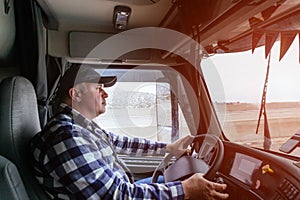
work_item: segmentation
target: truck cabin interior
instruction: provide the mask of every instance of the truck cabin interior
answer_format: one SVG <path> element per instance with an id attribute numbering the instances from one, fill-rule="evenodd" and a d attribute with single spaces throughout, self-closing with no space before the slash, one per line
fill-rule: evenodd
<path id="1" fill-rule="evenodd" d="M 110 114 L 120 124 L 132 112 L 144 105 L 143 109 L 155 104 L 155 129 L 160 135 L 148 136 L 157 139 L 165 139 L 171 142 L 182 136 L 180 132 L 186 134 L 215 136 L 204 144 L 210 146 L 216 141 L 220 141 L 214 151 L 208 151 L 208 156 L 204 156 L 203 161 L 209 170 L 204 170 L 205 177 L 213 181 L 220 180 L 228 185 L 229 199 L 273 199 L 300 199 L 300 157 L 287 154 L 299 146 L 300 136 L 296 134 L 290 137 L 282 148 L 285 153 L 275 152 L 266 149 L 250 147 L 233 142 L 224 133 L 205 78 L 201 66 L 203 60 L 214 55 L 225 54 L 233 54 L 263 47 L 267 59 L 275 41 L 281 42 L 279 60 L 284 57 L 294 39 L 300 32 L 300 0 L 224 0 L 220 1 L 200 0 L 36 0 L 0 0 L 0 96 L 0 165 L 1 169 L 0 182 L 0 199 L 50 199 L 33 176 L 28 147 L 30 139 L 45 125 L 52 115 L 53 100 L 61 77 L 68 68 L 74 65 L 88 65 L 94 67 L 101 74 L 118 76 L 119 89 L 124 86 L 123 99 L 112 98 L 113 104 L 118 106 L 124 103 L 133 109 L 122 114 L 121 109 Z M 157 173 L 157 168 L 165 158 L 136 158 L 120 155 L 137 179 L 147 177 Z M 134 97 L 131 101 L 125 102 L 133 93 L 125 94 L 135 82 L 135 88 L 140 96 L 142 84 L 155 85 L 155 98 L 150 95 Z M 165 177 L 176 175 L 182 165 L 171 158 L 172 168 L 165 167 Z M 133 127 L 129 126 L 123 128 L 119 126 L 113 129 L 125 133 L 134 129 L 143 133 L 147 129 L 139 126 Z M 144 109 L 142 114 L 149 117 Z M 185 175 L 174 176 L 180 179 Z"/>

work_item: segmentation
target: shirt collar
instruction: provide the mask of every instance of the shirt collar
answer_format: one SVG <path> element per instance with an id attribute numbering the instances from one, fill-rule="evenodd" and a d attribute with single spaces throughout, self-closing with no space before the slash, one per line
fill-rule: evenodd
<path id="1" fill-rule="evenodd" d="M 80 112 L 64 103 L 61 103 L 60 105 L 59 112 L 67 115 L 71 117 L 74 121 L 76 123 L 80 125 L 85 128 L 90 128 L 92 124 L 92 121 L 91 121 L 82 115 Z"/>

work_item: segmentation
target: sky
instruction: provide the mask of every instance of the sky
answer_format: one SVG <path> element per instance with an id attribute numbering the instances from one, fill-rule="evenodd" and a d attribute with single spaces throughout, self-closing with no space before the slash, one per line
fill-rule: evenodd
<path id="1" fill-rule="evenodd" d="M 245 52 L 229 54 L 223 54 L 215 55 L 203 61 L 202 65 L 205 76 L 208 77 L 211 83 L 207 86 L 213 90 L 212 95 L 217 102 L 243 102 L 256 103 L 261 101 L 267 66 L 267 61 L 265 58 L 265 51 L 264 47 L 256 48 L 253 54 L 251 50 Z M 269 75 L 267 93 L 267 102 L 298 101 L 300 102 L 300 74 L 299 51 L 299 40 L 297 36 L 296 38 L 288 51 L 279 63 L 279 42 L 275 43 L 272 49 L 271 54 L 270 70 Z M 216 75 L 215 70 L 219 73 Z"/>

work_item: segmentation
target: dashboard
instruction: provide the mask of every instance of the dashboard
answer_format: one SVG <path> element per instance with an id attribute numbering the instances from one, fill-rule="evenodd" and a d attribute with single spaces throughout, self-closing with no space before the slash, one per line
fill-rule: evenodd
<path id="1" fill-rule="evenodd" d="M 240 145 L 227 142 L 224 142 L 224 158 L 221 167 L 216 175 L 222 178 L 227 185 L 226 192 L 230 194 L 230 199 L 237 199 L 241 200 L 252 199 L 283 200 L 300 200 L 300 174 L 299 161 L 292 160 L 257 149 L 248 148 Z"/>

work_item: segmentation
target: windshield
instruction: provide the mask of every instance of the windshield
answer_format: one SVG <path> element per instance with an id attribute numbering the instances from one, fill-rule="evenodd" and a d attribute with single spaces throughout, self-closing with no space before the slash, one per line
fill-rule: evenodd
<path id="1" fill-rule="evenodd" d="M 299 76 L 300 72 L 298 40 L 296 39 L 283 59 L 278 63 L 279 48 L 280 44 L 276 42 L 271 52 L 268 75 L 267 76 L 268 59 L 263 58 L 265 57 L 264 47 L 258 48 L 253 52 L 249 51 L 239 53 L 223 54 L 215 55 L 203 60 L 201 64 L 215 108 L 225 135 L 231 141 L 254 147 L 262 148 L 283 153 L 278 149 L 300 129 L 300 81 Z M 300 148 L 295 148 L 291 154 L 296 156 L 300 156 Z"/>

